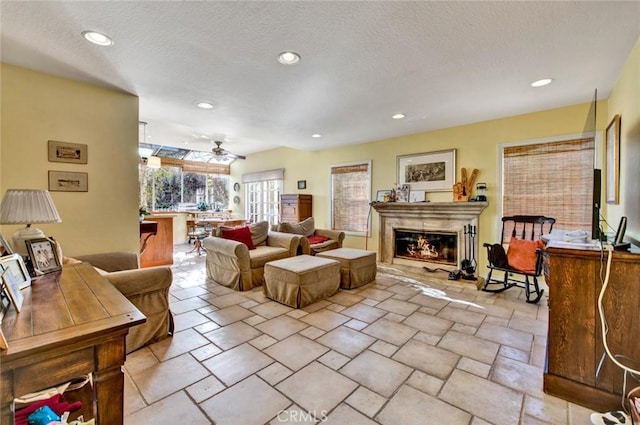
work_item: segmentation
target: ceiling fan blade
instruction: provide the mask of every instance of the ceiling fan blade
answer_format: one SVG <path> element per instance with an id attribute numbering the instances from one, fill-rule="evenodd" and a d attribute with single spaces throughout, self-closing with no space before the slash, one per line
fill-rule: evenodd
<path id="1" fill-rule="evenodd" d="M 235 159 L 246 159 L 246 156 L 234 154 L 226 150 L 221 147 L 222 142 L 220 141 L 215 141 L 213 142 L 217 145 L 212 150 L 212 151 L 216 157 L 229 157 Z"/>

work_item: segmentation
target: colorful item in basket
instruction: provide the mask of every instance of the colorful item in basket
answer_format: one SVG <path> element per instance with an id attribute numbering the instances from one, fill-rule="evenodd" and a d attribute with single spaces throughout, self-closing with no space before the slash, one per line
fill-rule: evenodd
<path id="1" fill-rule="evenodd" d="M 62 394 L 57 394 L 50 398 L 35 402 L 24 408 L 16 411 L 14 425 L 25 425 L 29 424 L 28 419 L 29 415 L 30 415 L 40 408 L 46 406 L 58 415 L 61 415 L 65 412 L 72 412 L 82 408 L 82 402 L 69 403 L 65 401 Z M 59 420 L 59 417 L 53 420 Z M 50 421 L 45 423 L 52 422 Z"/>
<path id="2" fill-rule="evenodd" d="M 39 408 L 28 416 L 28 425 L 46 425 L 54 421 L 58 421 L 61 419 L 50 407 L 45 405 Z"/>

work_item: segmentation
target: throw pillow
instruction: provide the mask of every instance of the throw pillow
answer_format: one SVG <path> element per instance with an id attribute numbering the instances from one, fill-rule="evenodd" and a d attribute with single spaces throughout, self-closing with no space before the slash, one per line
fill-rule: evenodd
<path id="1" fill-rule="evenodd" d="M 251 238 L 254 246 L 265 245 L 268 235 L 269 227 L 269 223 L 266 221 L 262 221 L 249 225 L 249 229 L 251 234 Z"/>
<path id="2" fill-rule="evenodd" d="M 544 243 L 540 240 L 535 241 L 523 240 L 512 238 L 509 243 L 507 254 L 508 261 L 511 268 L 527 273 L 536 273 L 536 249 L 540 249 L 544 247 Z"/>
<path id="3" fill-rule="evenodd" d="M 242 227 L 231 229 L 223 229 L 222 234 L 222 238 L 232 240 L 243 243 L 251 250 L 256 249 L 254 245 L 251 237 L 251 233 L 249 227 Z"/>
<path id="4" fill-rule="evenodd" d="M 317 235 L 313 235 L 308 237 L 307 237 L 309 244 L 312 245 L 319 244 L 329 240 L 329 238 L 325 236 Z"/>
<path id="5" fill-rule="evenodd" d="M 290 233 L 302 235 L 306 237 L 312 236 L 315 232 L 315 228 L 313 216 L 308 218 L 298 223 L 281 223 L 280 228 L 280 232 Z"/>

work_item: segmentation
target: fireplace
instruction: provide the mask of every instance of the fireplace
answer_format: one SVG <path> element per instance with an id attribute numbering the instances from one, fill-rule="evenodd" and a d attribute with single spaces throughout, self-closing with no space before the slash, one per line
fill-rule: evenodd
<path id="1" fill-rule="evenodd" d="M 395 229 L 395 257 L 419 261 L 430 262 L 452 266 L 457 266 L 457 233 L 453 232 L 432 232 L 418 231 L 406 229 Z"/>
<path id="2" fill-rule="evenodd" d="M 399 264 L 420 267 L 433 263 L 434 267 L 443 268 L 447 270 L 461 269 L 461 263 L 466 253 L 475 253 L 476 262 L 478 259 L 479 245 L 477 237 L 471 239 L 464 233 L 472 225 L 477 235 L 479 214 L 488 206 L 487 202 L 429 202 L 409 203 L 405 202 L 385 203 L 375 203 L 373 207 L 379 214 L 379 262 L 386 264 Z"/>

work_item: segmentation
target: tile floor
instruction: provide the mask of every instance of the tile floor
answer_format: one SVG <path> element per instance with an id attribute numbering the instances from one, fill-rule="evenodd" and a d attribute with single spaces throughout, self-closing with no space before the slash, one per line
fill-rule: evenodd
<path id="1" fill-rule="evenodd" d="M 547 321 L 546 297 L 536 306 L 522 300 L 522 291 L 515 288 L 498 295 L 477 291 L 473 282 L 440 280 L 423 273 L 380 267 L 376 281 L 358 289 L 340 292 L 332 297 L 298 311 L 265 298 L 260 288 L 240 294 L 206 279 L 204 257 L 186 253 L 191 246 L 176 246 L 171 303 L 177 330 L 173 338 L 169 338 L 130 354 L 125 364 L 125 424 L 180 424 L 253 425 L 297 423 L 412 425 L 416 424 L 477 425 L 552 424 L 589 425 L 590 410 L 543 393 L 542 387 Z"/>

